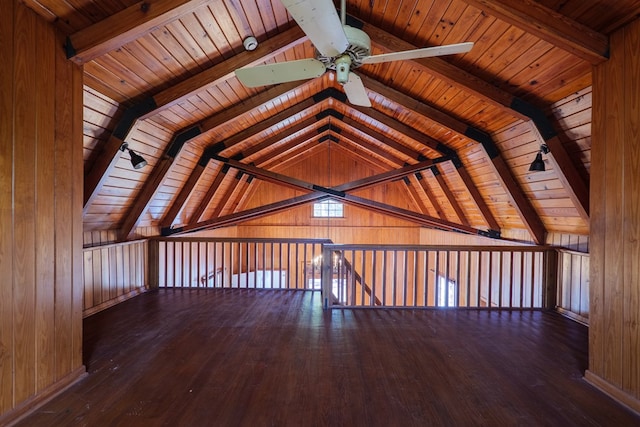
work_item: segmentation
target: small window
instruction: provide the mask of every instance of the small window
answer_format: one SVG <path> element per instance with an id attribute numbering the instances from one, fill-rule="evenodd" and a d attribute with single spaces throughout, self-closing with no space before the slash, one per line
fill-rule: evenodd
<path id="1" fill-rule="evenodd" d="M 324 200 L 313 205 L 313 217 L 318 218 L 340 218 L 344 217 L 344 207 L 342 203 L 332 200 Z"/>

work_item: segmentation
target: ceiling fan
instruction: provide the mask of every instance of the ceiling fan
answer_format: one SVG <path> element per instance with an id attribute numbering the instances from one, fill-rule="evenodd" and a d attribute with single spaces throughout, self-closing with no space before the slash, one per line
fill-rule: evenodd
<path id="1" fill-rule="evenodd" d="M 236 69 L 235 73 L 238 79 L 247 87 L 255 87 L 319 77 L 328 69 L 335 70 L 337 81 L 342 85 L 350 103 L 356 105 L 370 107 L 371 104 L 361 79 L 352 70 L 362 65 L 469 52 L 474 43 L 469 42 L 375 55 L 370 55 L 370 38 L 365 32 L 359 29 L 346 25 L 346 0 L 341 0 L 340 19 L 331 0 L 281 0 L 284 6 L 311 41 L 318 53 L 317 58 L 290 61 Z"/>

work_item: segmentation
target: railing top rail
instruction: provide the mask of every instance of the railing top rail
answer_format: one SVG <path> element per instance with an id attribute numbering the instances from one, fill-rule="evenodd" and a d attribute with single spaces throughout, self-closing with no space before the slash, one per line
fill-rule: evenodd
<path id="1" fill-rule="evenodd" d="M 315 239 L 293 238 L 228 238 L 206 237 L 154 237 L 149 240 L 168 242 L 226 242 L 271 243 L 296 243 L 319 244 L 332 244 L 333 242 L 329 239 Z"/>
<path id="2" fill-rule="evenodd" d="M 145 243 L 150 239 L 145 238 L 139 239 L 127 241 L 115 242 L 103 244 L 91 245 L 87 245 L 83 246 L 83 251 L 87 251 L 105 249 L 116 247 L 133 245 L 136 244 Z"/>
<path id="3" fill-rule="evenodd" d="M 406 250 L 411 251 L 453 251 L 476 252 L 544 252 L 550 250 L 555 250 L 555 248 L 548 246 L 529 246 L 525 245 L 517 246 L 492 246 L 470 245 L 401 245 L 397 244 L 391 245 L 361 244 L 329 244 L 324 246 L 326 250 L 363 250 L 374 251 L 372 250 L 402 251 Z"/>
<path id="4" fill-rule="evenodd" d="M 574 255 L 584 256 L 588 257 L 590 254 L 589 252 L 585 252 L 574 250 L 569 249 L 565 248 L 559 248 L 556 250 L 560 253 L 564 253 Z"/>

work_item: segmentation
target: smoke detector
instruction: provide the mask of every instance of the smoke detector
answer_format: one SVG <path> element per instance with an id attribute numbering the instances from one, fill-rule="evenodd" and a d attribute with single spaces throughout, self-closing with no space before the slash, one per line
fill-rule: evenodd
<path id="1" fill-rule="evenodd" d="M 249 36 L 244 39 L 243 43 L 244 47 L 247 51 L 252 51 L 256 49 L 258 45 L 258 42 L 256 38 L 252 36 Z"/>

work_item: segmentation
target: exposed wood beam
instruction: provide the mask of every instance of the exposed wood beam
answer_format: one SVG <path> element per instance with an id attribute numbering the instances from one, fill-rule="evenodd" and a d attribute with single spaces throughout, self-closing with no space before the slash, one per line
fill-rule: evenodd
<path id="1" fill-rule="evenodd" d="M 84 179 L 84 195 L 83 216 L 87 213 L 89 207 L 100 191 L 104 183 L 120 158 L 122 152 L 120 148 L 125 141 L 113 135 L 111 135 L 102 148 L 101 153 L 97 156 L 95 161 L 88 173 Z"/>
<path id="2" fill-rule="evenodd" d="M 120 158 L 122 152 L 120 148 L 125 141 L 125 136 L 133 126 L 137 118 L 146 111 L 153 107 L 151 104 L 143 102 L 127 108 L 113 130 L 107 141 L 103 146 L 100 153 L 84 178 L 84 197 L 83 214 L 85 214 L 111 172 Z"/>
<path id="3" fill-rule="evenodd" d="M 346 143 L 356 147 L 360 147 L 365 150 L 372 161 L 377 158 L 393 167 L 401 166 L 405 164 L 399 157 L 379 146 L 364 140 L 356 135 L 351 135 L 347 126 L 344 130 L 338 126 L 336 138 L 339 145 Z"/>
<path id="4" fill-rule="evenodd" d="M 207 191 L 207 192 L 200 202 L 198 206 L 190 218 L 189 223 L 191 224 L 199 222 L 214 196 L 227 174 L 230 169 L 229 165 L 223 164 Z M 210 157 L 206 161 L 208 164 Z"/>
<path id="5" fill-rule="evenodd" d="M 236 120 L 243 115 L 261 107 L 270 102 L 282 97 L 291 95 L 292 92 L 297 91 L 306 93 L 312 85 L 312 79 L 302 83 L 296 82 L 285 83 L 271 87 L 268 89 L 255 95 L 250 98 L 239 103 L 212 116 L 202 120 L 201 127 L 209 131 L 213 130 L 230 122 Z"/>
<path id="6" fill-rule="evenodd" d="M 160 227 L 170 227 L 181 212 L 185 204 L 191 195 L 193 190 L 197 184 L 207 165 L 202 165 L 198 162 L 187 180 L 183 186 L 165 215 L 160 222 Z"/>
<path id="7" fill-rule="evenodd" d="M 302 118 L 313 117 L 315 110 L 320 108 L 312 98 L 308 98 L 304 100 L 252 126 L 243 130 L 224 140 L 211 145 L 210 147 L 219 153 L 223 153 L 227 150 L 255 135 L 268 129 L 278 125 L 295 115 L 300 114 Z"/>
<path id="8" fill-rule="evenodd" d="M 285 186 L 295 190 L 312 191 L 322 191 L 327 190 L 322 187 L 299 179 L 294 178 L 251 165 L 242 163 L 233 159 L 225 158 L 218 155 L 213 155 L 212 158 L 229 166 L 257 177 L 265 181 Z"/>
<path id="9" fill-rule="evenodd" d="M 157 28 L 162 27 L 188 13 L 192 12 L 196 9 L 208 4 L 210 0 L 143 0 L 107 18 L 69 36 L 66 43 L 67 57 L 81 65 L 147 34 Z"/>
<path id="10" fill-rule="evenodd" d="M 441 174 L 439 169 L 437 165 L 435 165 L 430 169 L 438 183 L 442 191 L 450 204 L 454 210 L 460 222 L 467 226 L 471 226 L 462 208 L 458 202 L 455 196 L 451 190 Z"/>
<path id="11" fill-rule="evenodd" d="M 469 73 L 454 66 L 439 58 L 424 58 L 414 60 L 415 64 L 422 67 L 436 77 L 457 86 L 462 87 L 468 92 L 488 102 L 506 113 L 530 122 L 537 128 L 536 133 L 541 144 L 546 142 L 556 136 L 552 123 L 543 111 L 529 103 L 510 94 Z M 586 187 L 572 163 L 568 162 L 561 162 L 556 172 L 560 180 L 569 184 L 566 188 L 575 204 L 584 199 L 582 188 Z M 371 38 L 372 43 L 377 43 L 384 51 L 412 50 L 416 47 L 374 26 L 365 23 L 363 28 Z M 512 178 L 510 168 L 504 169 L 500 167 L 501 178 L 509 182 Z M 557 156 L 566 157 L 559 152 L 565 151 L 563 145 L 550 141 L 555 147 Z M 583 211 L 588 213 L 588 203 L 575 206 L 579 212 Z M 528 207 L 520 206 L 520 212 L 528 212 Z M 541 233 L 537 229 L 535 240 L 539 238 Z M 512 192 L 519 186 L 510 186 Z M 518 196 L 514 192 L 512 196 Z M 533 216 L 528 218 L 533 220 Z"/>
<path id="12" fill-rule="evenodd" d="M 364 178 L 340 185 L 332 187 L 332 190 L 341 192 L 345 192 L 359 190 L 402 178 L 407 177 L 405 176 L 433 167 L 438 162 L 445 161 L 444 157 L 436 160 L 429 159 L 413 165 L 409 165 L 398 169 L 385 172 L 379 174 Z"/>
<path id="13" fill-rule="evenodd" d="M 463 225 L 435 218 L 379 202 L 370 200 L 347 194 L 342 197 L 345 202 L 372 210 L 402 219 L 420 224 L 427 227 L 460 232 L 467 234 L 480 235 L 494 238 L 498 237 L 495 233 L 479 230 L 467 225 Z"/>
<path id="14" fill-rule="evenodd" d="M 374 129 L 367 126 L 351 118 L 344 116 L 338 117 L 343 123 L 356 130 L 364 134 L 366 134 L 386 145 L 390 148 L 407 156 L 411 160 L 421 161 L 427 158 L 423 154 L 418 152 L 411 148 L 406 146 L 383 134 Z"/>
<path id="15" fill-rule="evenodd" d="M 185 226 L 171 229 L 162 229 L 163 235 L 182 234 L 182 233 L 198 231 L 205 229 L 212 229 L 234 225 L 249 220 L 256 219 L 296 207 L 301 205 L 330 197 L 326 194 L 322 192 L 313 192 L 304 195 L 242 211 Z"/>
<path id="16" fill-rule="evenodd" d="M 309 132 L 305 132 L 285 143 L 281 144 L 276 148 L 261 156 L 253 161 L 258 167 L 281 156 L 297 148 L 306 150 L 309 149 L 309 143 L 312 143 L 313 141 L 322 142 L 328 133 L 327 131 L 319 133 L 315 130 L 311 129 L 313 133 Z"/>
<path id="17" fill-rule="evenodd" d="M 244 172 L 238 171 L 234 177 L 234 178 L 214 208 L 211 217 L 215 218 L 219 216 L 230 199 L 233 193 L 241 183 L 242 176 L 244 175 Z"/>
<path id="18" fill-rule="evenodd" d="M 459 158 L 457 158 L 452 161 L 459 176 L 464 183 L 471 197 L 482 216 L 489 229 L 500 231 L 500 227 L 488 206 L 485 202 L 480 192 L 471 178 L 471 177 L 467 171 L 463 166 Z"/>
<path id="19" fill-rule="evenodd" d="M 445 218 L 442 208 L 439 203 L 435 195 L 431 189 L 427 184 L 425 178 L 424 180 L 423 172 L 415 173 L 415 177 L 423 190 L 427 196 L 431 204 L 436 212 L 436 217 L 443 219 Z"/>
<path id="20" fill-rule="evenodd" d="M 288 138 L 297 133 L 300 133 L 304 136 L 312 132 L 317 135 L 317 133 L 314 128 L 321 126 L 323 122 L 327 122 L 327 119 L 323 119 L 319 121 L 314 117 L 312 117 L 297 123 L 285 130 L 286 135 L 282 135 L 281 133 L 277 133 L 261 142 L 251 146 L 239 153 L 242 157 L 244 159 L 248 158 L 273 145 L 274 144 L 279 142 L 286 138 Z"/>
<path id="21" fill-rule="evenodd" d="M 254 51 L 244 51 L 226 60 L 176 84 L 152 97 L 157 107 L 140 118 L 147 118 L 183 101 L 211 87 L 216 86 L 225 81 L 235 77 L 234 71 L 239 68 L 255 65 L 272 58 L 283 52 L 293 48 L 305 42 L 307 38 L 299 27 L 295 26 L 260 43 Z M 300 85 L 300 82 L 292 82 L 276 86 L 274 91 L 289 91 Z M 270 99 L 274 99 L 273 95 L 267 95 Z"/>
<path id="22" fill-rule="evenodd" d="M 431 107 L 395 90 L 385 86 L 375 80 L 365 77 L 361 77 L 369 89 L 408 109 L 426 117 L 436 122 L 442 126 L 462 136 L 480 143 L 489 158 L 494 172 L 502 183 L 508 197 L 518 213 L 523 223 L 537 243 L 544 243 L 545 228 L 534 209 L 510 170 L 506 165 L 490 135 L 479 129 L 464 123 Z M 422 180 L 423 188 L 426 184 Z M 534 122 L 529 118 L 530 123 Z"/>
<path id="23" fill-rule="evenodd" d="M 549 153 L 547 153 L 547 157 L 552 164 L 555 171 L 558 171 L 557 176 L 567 190 L 568 195 L 576 208 L 580 216 L 587 224 L 590 222 L 589 207 L 589 190 L 588 186 L 583 180 L 565 149 L 559 137 L 554 133 L 544 138 L 545 143 L 549 149 Z M 531 128 L 533 132 L 539 135 L 539 129 L 532 124 Z"/>
<path id="24" fill-rule="evenodd" d="M 186 131 L 175 136 L 165 151 L 163 155 L 153 169 L 136 198 L 134 203 L 127 213 L 120 229 L 120 240 L 125 240 L 129 238 L 134 230 L 139 221 L 141 216 L 146 210 L 151 201 L 164 181 L 174 161 L 179 155 L 185 143 L 191 139 L 193 135 L 199 134 L 200 130 L 193 127 L 191 131 Z"/>
<path id="25" fill-rule="evenodd" d="M 452 153 L 453 150 L 435 139 L 391 117 L 379 112 L 374 108 L 368 108 L 360 107 L 349 104 L 344 104 L 347 110 L 358 111 L 375 121 L 399 132 L 429 148 L 437 153 L 444 155 L 448 155 Z"/>
<path id="26" fill-rule="evenodd" d="M 526 198 L 520 191 L 519 186 L 516 181 L 512 177 L 509 167 L 501 156 L 494 155 L 492 150 L 485 152 L 489 158 L 491 163 L 496 171 L 496 175 L 502 186 L 513 197 L 517 197 L 517 202 L 513 204 L 520 217 L 528 219 L 524 223 L 533 240 L 537 244 L 544 244 L 546 237 L 546 230 L 539 218 L 533 207 Z"/>
<path id="27" fill-rule="evenodd" d="M 403 178 L 403 180 L 409 191 L 409 193 L 415 204 L 418 208 L 422 214 L 428 214 L 428 210 L 422 199 L 420 195 L 410 178 L 408 176 Z"/>
<path id="28" fill-rule="evenodd" d="M 412 60 L 416 65 L 426 70 L 435 77 L 455 86 L 463 87 L 465 91 L 484 100 L 494 106 L 500 109 L 507 114 L 526 120 L 529 118 L 525 115 L 515 111 L 510 108 L 514 96 L 502 90 L 480 78 L 473 75 L 455 66 L 440 58 L 435 57 Z M 418 47 L 370 24 L 364 23 L 363 29 L 369 36 L 373 45 L 377 46 L 385 52 L 390 52 L 415 49 Z"/>
<path id="29" fill-rule="evenodd" d="M 506 0 L 465 0 L 465 2 L 485 12 L 538 37 L 587 61 L 594 65 L 598 64 L 608 59 L 609 53 L 609 44 L 608 37 L 557 12 L 533 0 L 510 1 Z"/>
<path id="30" fill-rule="evenodd" d="M 254 177 L 251 175 L 245 175 L 246 179 L 240 183 L 239 189 L 236 196 L 232 202 L 230 206 L 229 213 L 233 213 L 237 211 L 237 208 L 240 204 L 245 195 L 246 195 L 251 184 L 254 180 Z"/>
<path id="31" fill-rule="evenodd" d="M 156 101 L 151 98 L 127 109 L 123 115 L 93 166 L 85 177 L 84 192 L 84 206 L 83 213 L 85 213 L 120 157 L 120 147 L 128 137 L 139 119 L 156 108 Z M 299 88 L 303 88 L 307 83 L 300 85 L 296 82 L 279 85 L 257 95 L 250 100 L 237 105 L 204 121 L 198 128 L 201 133 L 206 133 L 225 123 L 262 105 L 276 98 Z M 190 126 L 176 133 L 177 135 L 188 132 L 194 127 Z M 164 215 L 168 218 L 162 222 L 164 223 L 169 220 L 170 215 Z M 172 212 L 173 217 L 172 222 L 175 218 L 177 212 Z"/>

